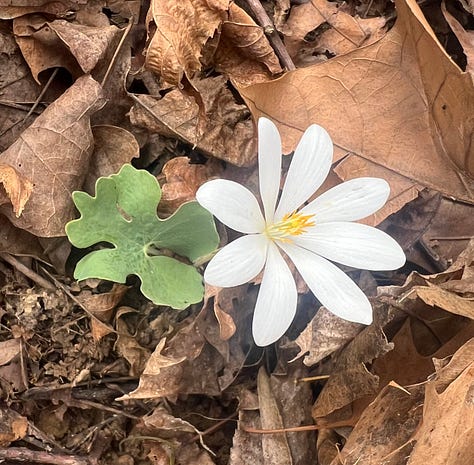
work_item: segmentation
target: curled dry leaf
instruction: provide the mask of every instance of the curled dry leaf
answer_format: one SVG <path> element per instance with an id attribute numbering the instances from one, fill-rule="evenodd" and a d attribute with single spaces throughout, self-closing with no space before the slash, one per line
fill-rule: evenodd
<path id="1" fill-rule="evenodd" d="M 474 146 L 471 142 L 474 125 L 474 87 L 470 74 L 461 71 L 443 49 L 414 0 L 397 0 L 398 18 L 396 25 L 379 41 L 323 63 L 294 71 L 275 81 L 239 88 L 254 117 L 266 116 L 277 122 L 283 141 L 285 154 L 294 149 L 304 130 L 312 123 L 318 123 L 327 129 L 334 140 L 337 160 L 351 153 L 389 169 L 383 177 L 389 181 L 392 170 L 411 179 L 414 183 L 431 187 L 455 198 L 473 203 L 474 182 L 463 175 L 462 170 L 472 174 L 474 170 Z"/>
<path id="2" fill-rule="evenodd" d="M 8 202 L 12 204 L 13 212 L 17 218 L 20 217 L 31 194 L 33 189 L 33 183 L 25 177 L 21 175 L 11 166 L 6 164 L 0 163 L 0 182 L 4 189 L 4 191 L 0 190 L 0 206 Z"/>
<path id="3" fill-rule="evenodd" d="M 15 37 L 25 59 L 29 66 L 36 81 L 39 82 L 39 74 L 44 70 L 56 67 L 64 67 L 75 77 L 93 70 L 99 61 L 104 57 L 107 50 L 119 31 L 116 26 L 94 27 L 73 23 L 63 20 L 57 20 L 48 22 L 46 18 L 38 15 L 26 15 L 14 20 L 14 27 Z"/>
<path id="4" fill-rule="evenodd" d="M 191 79 L 195 72 L 201 69 L 200 59 L 206 42 L 213 37 L 224 19 L 226 19 L 229 0 L 189 0 L 184 2 L 171 0 L 152 0 L 148 14 L 148 31 L 151 38 L 146 55 L 145 66 L 161 76 L 163 80 L 172 85 L 179 86 L 184 75 Z"/>
<path id="5" fill-rule="evenodd" d="M 205 182 L 211 178 L 219 175 L 222 171 L 222 166 L 217 160 L 211 159 L 205 164 L 191 164 L 188 157 L 175 157 L 166 163 L 163 168 L 162 173 L 166 179 L 162 187 L 162 197 L 159 206 L 159 211 L 169 214 L 173 213 L 178 207 L 184 203 L 195 199 L 195 195 L 198 188 Z"/>
<path id="6" fill-rule="evenodd" d="M 316 61 L 315 53 L 323 54 L 327 52 L 337 55 L 349 52 L 364 45 L 367 45 L 382 37 L 386 20 L 382 17 L 370 18 L 366 19 L 355 17 L 344 11 L 336 4 L 327 0 L 313 0 L 293 7 L 287 21 L 282 30 L 285 37 L 285 44 L 295 63 L 304 66 Z M 307 35 L 323 25 L 331 26 L 313 41 L 307 39 Z"/>
<path id="7" fill-rule="evenodd" d="M 28 427 L 28 422 L 27 418 L 4 406 L 0 407 L 0 447 L 5 448 L 9 446 L 13 442 L 22 439 L 27 435 Z"/>
<path id="8" fill-rule="evenodd" d="M 93 148 L 93 138 L 89 121 L 90 115 L 103 105 L 102 87 L 89 76 L 83 76 L 76 81 L 63 95 L 43 112 L 2 155 L 2 161 L 15 169 L 22 177 L 30 179 L 33 183 L 33 190 L 28 202 L 20 218 L 12 214 L 9 206 L 2 205 L 1 211 L 17 226 L 39 236 L 48 237 L 65 235 L 64 225 L 74 217 L 75 211 L 71 196 L 72 192 L 81 188 L 89 165 L 89 161 Z"/>
<path id="9" fill-rule="evenodd" d="M 220 72 L 231 78 L 232 82 L 236 82 L 240 85 L 248 85 L 269 80 L 274 75 L 283 72 L 278 59 L 261 26 L 257 25 L 249 15 L 235 3 L 231 3 L 229 7 L 229 19 L 222 24 L 221 38 L 213 58 L 214 67 Z"/>
<path id="10" fill-rule="evenodd" d="M 201 95 L 204 113 L 200 108 L 194 97 L 187 95 L 176 89 L 169 92 L 161 99 L 146 95 L 137 95 L 136 98 L 140 103 L 133 106 L 130 112 L 131 123 L 169 137 L 176 137 L 190 144 L 208 155 L 221 159 L 238 166 L 248 166 L 256 163 L 256 149 L 254 143 L 254 128 L 245 105 L 241 105 L 236 103 L 231 91 L 227 88 L 225 78 L 221 76 L 192 82 Z"/>

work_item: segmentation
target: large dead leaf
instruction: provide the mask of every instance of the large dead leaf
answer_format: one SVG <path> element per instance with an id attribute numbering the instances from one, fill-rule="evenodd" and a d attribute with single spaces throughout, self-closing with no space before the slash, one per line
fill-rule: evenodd
<path id="1" fill-rule="evenodd" d="M 266 116 L 274 120 L 282 133 L 285 153 L 293 150 L 303 131 L 312 123 L 317 123 L 328 129 L 335 143 L 336 158 L 340 159 L 349 153 L 383 166 L 426 186 L 431 187 L 455 198 L 473 202 L 474 182 L 463 175 L 462 171 L 474 173 L 474 145 L 471 138 L 474 131 L 474 89 L 471 75 L 461 71 L 442 48 L 414 0 L 397 0 L 398 18 L 396 25 L 384 38 L 375 43 L 317 65 L 294 71 L 275 81 L 239 89 L 255 117 Z M 352 176 L 371 175 L 370 164 Z M 385 177 L 390 181 L 390 171 L 386 171 Z"/>
<path id="2" fill-rule="evenodd" d="M 148 14 L 148 22 L 149 34 L 153 35 L 146 54 L 146 66 L 161 76 L 163 80 L 173 85 L 179 85 L 184 74 L 191 79 L 195 72 L 201 69 L 200 59 L 206 42 L 214 35 L 226 16 L 229 0 L 189 0 L 177 2 L 173 0 L 152 0 Z M 150 24 L 153 20 L 153 33 L 150 33 Z"/>
<path id="3" fill-rule="evenodd" d="M 101 86 L 88 75 L 80 78 L 56 101 L 52 104 L 37 118 L 33 124 L 22 133 L 18 140 L 2 154 L 2 162 L 11 166 L 22 176 L 33 182 L 33 191 L 21 217 L 17 218 L 11 211 L 11 207 L 3 205 L 0 210 L 17 226 L 39 236 L 49 237 L 65 235 L 64 225 L 74 217 L 75 211 L 71 196 L 71 192 L 81 188 L 89 165 L 89 159 L 93 149 L 93 139 L 89 121 L 90 115 L 104 104 Z"/>

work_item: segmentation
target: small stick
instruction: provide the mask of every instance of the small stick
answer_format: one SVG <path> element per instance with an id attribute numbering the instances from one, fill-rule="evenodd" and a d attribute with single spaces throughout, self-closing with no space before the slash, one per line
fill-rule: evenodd
<path id="1" fill-rule="evenodd" d="M 285 68 L 289 71 L 295 70 L 296 68 L 287 50 L 273 24 L 260 2 L 259 0 L 247 0 L 247 4 L 257 20 L 261 27 L 262 26 L 264 31 L 273 47 L 283 66 Z"/>
<path id="2" fill-rule="evenodd" d="M 20 272 L 39 285 L 48 290 L 54 291 L 56 288 L 53 284 L 44 278 L 33 271 L 18 260 L 13 256 L 5 252 L 0 252 L 0 258 L 10 264 Z"/>
<path id="3" fill-rule="evenodd" d="M 317 430 L 322 429 L 331 429 L 339 427 L 348 426 L 353 426 L 353 419 L 348 420 L 344 420 L 337 422 L 319 425 L 308 425 L 296 427 L 292 427 L 275 429 L 259 429 L 251 427 L 247 427 L 243 426 L 241 429 L 247 433 L 262 434 L 289 433 L 287 432 L 301 432 Z"/>
<path id="4" fill-rule="evenodd" d="M 0 449 L 0 461 L 8 460 L 9 461 L 25 462 L 45 464 L 56 465 L 91 465 L 91 463 L 87 457 L 83 457 L 70 455 L 48 453 L 50 452 L 32 450 L 22 447 L 10 447 L 6 449 Z"/>

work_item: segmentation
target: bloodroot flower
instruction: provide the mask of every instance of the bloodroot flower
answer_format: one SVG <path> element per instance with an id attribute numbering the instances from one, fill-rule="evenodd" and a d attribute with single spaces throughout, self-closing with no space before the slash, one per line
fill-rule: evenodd
<path id="1" fill-rule="evenodd" d="M 387 234 L 370 226 L 351 222 L 371 215 L 384 205 L 389 195 L 389 185 L 384 179 L 364 177 L 350 180 L 330 189 L 305 206 L 301 207 L 321 185 L 329 173 L 333 155 L 333 145 L 328 133 L 320 126 L 312 125 L 305 131 L 295 151 L 278 204 L 281 169 L 281 139 L 276 127 L 269 119 L 261 118 L 258 123 L 258 137 L 259 184 L 263 213 L 256 198 L 248 189 L 233 181 L 219 179 L 210 181 L 201 186 L 196 195 L 197 201 L 228 227 L 245 234 L 221 249 L 208 264 L 204 274 L 205 281 L 212 286 L 233 287 L 250 281 L 264 269 L 253 318 L 253 336 L 257 345 L 266 346 L 280 338 L 289 327 L 295 315 L 297 304 L 297 290 L 294 278 L 281 252 L 287 255 L 314 294 L 329 311 L 346 320 L 367 324 L 372 323 L 372 309 L 369 300 L 356 284 L 332 262 L 367 270 L 394 270 L 405 264 L 405 255 L 400 246 Z"/>

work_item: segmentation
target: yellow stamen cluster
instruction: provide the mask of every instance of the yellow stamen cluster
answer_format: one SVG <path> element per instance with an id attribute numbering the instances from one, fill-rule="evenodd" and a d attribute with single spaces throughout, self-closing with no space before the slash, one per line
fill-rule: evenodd
<path id="1" fill-rule="evenodd" d="M 286 214 L 279 222 L 268 225 L 265 232 L 269 238 L 283 242 L 291 242 L 291 236 L 297 236 L 304 233 L 308 227 L 314 226 L 315 222 L 313 220 L 314 215 L 304 215 L 295 211 L 294 213 Z"/>

